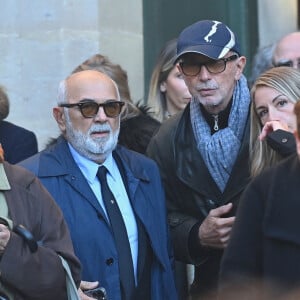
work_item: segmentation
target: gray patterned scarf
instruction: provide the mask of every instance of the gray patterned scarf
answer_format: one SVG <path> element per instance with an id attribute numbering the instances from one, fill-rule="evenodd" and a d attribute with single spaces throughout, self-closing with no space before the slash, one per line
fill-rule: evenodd
<path id="1" fill-rule="evenodd" d="M 221 191 L 223 192 L 225 188 L 239 151 L 243 135 L 248 113 L 250 101 L 250 95 L 246 79 L 243 75 L 237 83 L 234 90 L 232 107 L 230 113 L 228 123 L 228 127 L 220 130 L 212 135 L 210 128 L 201 112 L 199 101 L 193 97 L 190 107 L 190 112 L 193 131 L 197 143 L 197 147 L 201 154 L 208 168 L 210 173 Z"/>

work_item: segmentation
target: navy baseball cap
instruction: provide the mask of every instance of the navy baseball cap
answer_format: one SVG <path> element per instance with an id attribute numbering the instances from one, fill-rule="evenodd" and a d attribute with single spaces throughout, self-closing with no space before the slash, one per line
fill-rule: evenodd
<path id="1" fill-rule="evenodd" d="M 183 55 L 187 53 L 196 53 L 201 54 L 215 60 L 222 58 L 227 54 L 230 50 L 235 52 L 240 56 L 240 49 L 239 44 L 235 35 L 226 25 L 221 22 L 213 20 L 203 20 L 195 23 L 184 29 L 181 33 L 178 38 L 177 45 L 177 56 L 175 62 Z"/>

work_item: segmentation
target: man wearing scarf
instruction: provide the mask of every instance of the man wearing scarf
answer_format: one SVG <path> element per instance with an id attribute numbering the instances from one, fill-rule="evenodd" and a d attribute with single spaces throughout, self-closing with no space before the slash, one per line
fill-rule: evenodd
<path id="1" fill-rule="evenodd" d="M 250 98 L 246 80 L 242 73 L 246 63 L 246 59 L 242 54 L 235 34 L 224 24 L 218 21 L 204 20 L 193 24 L 182 31 L 178 39 L 176 63 L 193 97 L 190 103 L 184 111 L 164 123 L 157 134 L 151 141 L 148 148 L 148 155 L 157 161 L 160 168 L 165 187 L 167 199 L 168 215 L 176 258 L 184 262 L 195 265 L 194 281 L 190 289 L 191 295 L 196 297 L 209 293 L 212 297 L 217 288 L 218 275 L 221 257 L 224 249 L 227 245 L 235 217 L 235 211 L 241 194 L 249 180 L 248 155 L 249 126 L 248 121 Z"/>

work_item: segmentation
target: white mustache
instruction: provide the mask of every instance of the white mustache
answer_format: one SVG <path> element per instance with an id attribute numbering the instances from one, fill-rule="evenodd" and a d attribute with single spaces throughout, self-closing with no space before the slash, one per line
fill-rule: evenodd
<path id="1" fill-rule="evenodd" d="M 95 124 L 91 126 L 88 132 L 88 134 L 93 133 L 91 132 L 107 131 L 111 132 L 112 130 L 109 124 Z"/>
<path id="2" fill-rule="evenodd" d="M 197 84 L 196 87 L 197 90 L 208 89 L 217 89 L 218 87 L 219 86 L 213 83 L 207 83 L 205 84 Z"/>

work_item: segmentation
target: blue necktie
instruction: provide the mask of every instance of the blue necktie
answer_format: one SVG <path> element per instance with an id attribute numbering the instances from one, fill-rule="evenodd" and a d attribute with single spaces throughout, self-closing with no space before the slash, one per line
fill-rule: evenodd
<path id="1" fill-rule="evenodd" d="M 134 275 L 133 265 L 130 247 L 127 233 L 124 221 L 120 210 L 114 196 L 111 191 L 108 185 L 106 177 L 107 171 L 106 167 L 100 166 L 97 173 L 97 176 L 100 181 L 101 185 L 101 191 L 103 200 L 109 219 L 111 227 L 114 237 L 118 254 L 119 268 L 121 285 L 122 289 L 122 300 L 128 300 L 132 299 L 135 290 Z"/>

